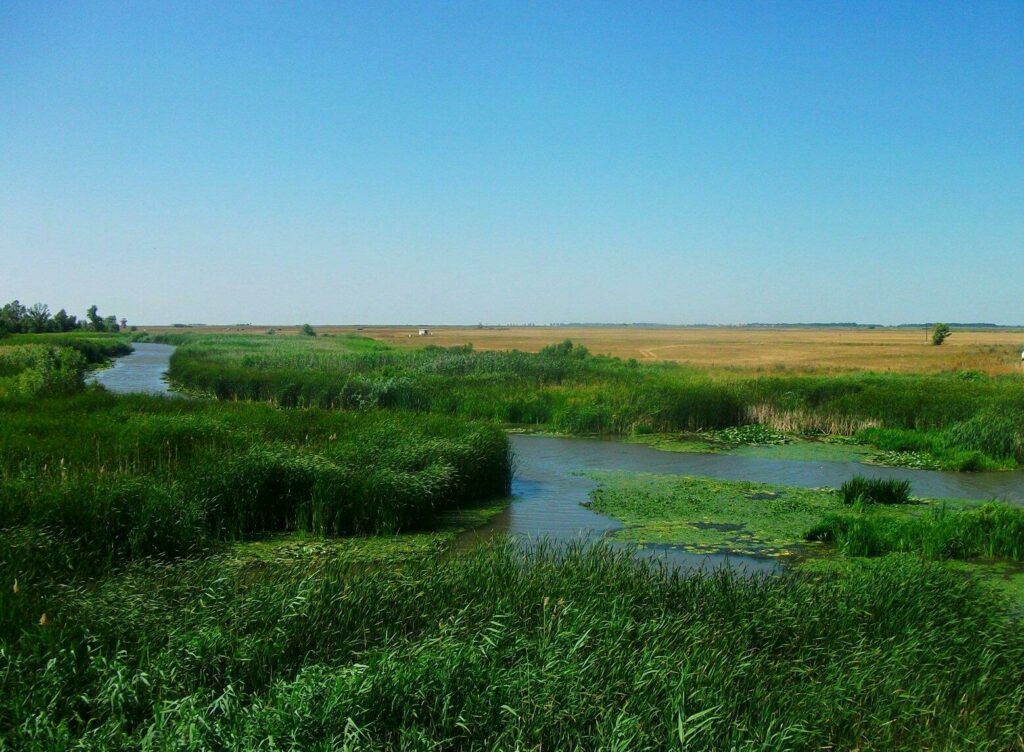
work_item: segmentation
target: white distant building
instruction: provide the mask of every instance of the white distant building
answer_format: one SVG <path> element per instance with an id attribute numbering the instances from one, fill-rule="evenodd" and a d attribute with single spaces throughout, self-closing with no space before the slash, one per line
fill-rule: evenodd
<path id="1" fill-rule="evenodd" d="M 421 336 L 429 336 L 430 332 L 430 330 L 426 328 L 420 328 L 418 331 L 418 335 Z"/>

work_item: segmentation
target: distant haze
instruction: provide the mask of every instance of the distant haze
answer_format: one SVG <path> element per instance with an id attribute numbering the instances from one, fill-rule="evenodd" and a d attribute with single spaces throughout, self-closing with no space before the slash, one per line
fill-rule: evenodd
<path id="1" fill-rule="evenodd" d="M 887 324 L 938 320 L 1024 323 L 1024 8 L 1021 2 L 568 4 L 326 3 L 5 3 L 0 14 L 0 301 L 43 302 L 81 314 L 91 302 L 134 323 L 448 323 L 852 321 Z"/>

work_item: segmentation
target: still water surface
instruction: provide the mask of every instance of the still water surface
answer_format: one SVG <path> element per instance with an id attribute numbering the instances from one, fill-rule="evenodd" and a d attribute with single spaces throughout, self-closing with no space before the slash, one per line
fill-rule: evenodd
<path id="1" fill-rule="evenodd" d="M 511 435 L 516 467 L 513 485 L 513 503 L 488 524 L 468 536 L 470 540 L 500 532 L 532 538 L 544 536 L 555 542 L 602 536 L 621 527 L 619 522 L 583 507 L 596 483 L 581 472 L 604 470 L 706 476 L 727 480 L 741 480 L 804 487 L 836 487 L 855 474 L 872 477 L 906 479 L 912 482 L 914 495 L 933 498 L 1000 499 L 1024 507 L 1024 472 L 961 473 L 880 467 L 860 463 L 761 458 L 723 454 L 674 453 L 614 440 L 521 435 Z M 96 373 L 92 379 L 112 391 L 173 395 L 164 378 L 174 346 L 137 342 L 133 354 L 117 359 L 113 367 Z M 744 556 L 696 555 L 672 546 L 657 545 L 639 548 L 637 555 L 662 559 L 685 568 L 717 566 L 727 564 L 749 571 L 778 571 L 779 565 L 775 559 Z"/>
<path id="2" fill-rule="evenodd" d="M 111 367 L 94 372 L 87 380 L 100 384 L 110 391 L 118 393 L 141 393 L 173 395 L 164 376 L 169 367 L 170 358 L 175 349 L 175 346 L 153 343 L 134 343 L 134 353 L 115 359 Z"/>

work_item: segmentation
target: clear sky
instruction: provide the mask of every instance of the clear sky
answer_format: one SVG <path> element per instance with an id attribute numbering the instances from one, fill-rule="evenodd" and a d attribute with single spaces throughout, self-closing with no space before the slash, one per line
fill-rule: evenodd
<path id="1" fill-rule="evenodd" d="M 0 2 L 0 300 L 41 301 L 79 313 L 91 302 L 137 323 L 391 323 L 855 321 L 888 323 L 943 320 L 1024 323 L 1024 2 L 576 3 L 373 2 L 344 3 Z"/>

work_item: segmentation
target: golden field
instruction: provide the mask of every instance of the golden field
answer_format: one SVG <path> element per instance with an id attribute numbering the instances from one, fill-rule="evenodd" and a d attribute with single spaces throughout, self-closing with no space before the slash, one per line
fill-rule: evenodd
<path id="1" fill-rule="evenodd" d="M 586 345 L 592 352 L 647 362 L 670 361 L 707 368 L 767 371 L 831 372 L 863 370 L 880 371 L 929 372 L 969 369 L 995 374 L 1021 371 L 1021 351 L 1024 346 L 1024 330 L 956 330 L 942 347 L 933 347 L 922 329 L 843 329 L 800 327 L 775 328 L 713 327 L 704 328 L 636 327 L 431 327 L 429 336 L 419 336 L 416 327 L 378 326 L 317 326 L 319 333 L 356 332 L 399 346 L 410 347 L 460 345 L 470 343 L 478 350 L 535 350 L 567 338 Z M 213 326 L 198 328 L 144 327 L 151 332 L 189 331 L 266 333 L 268 326 Z M 299 327 L 273 327 L 281 334 L 296 334 Z"/>

